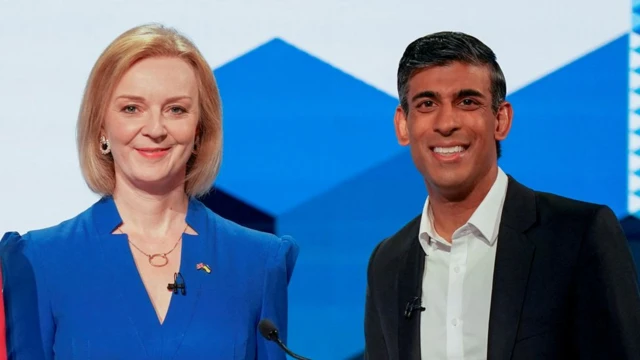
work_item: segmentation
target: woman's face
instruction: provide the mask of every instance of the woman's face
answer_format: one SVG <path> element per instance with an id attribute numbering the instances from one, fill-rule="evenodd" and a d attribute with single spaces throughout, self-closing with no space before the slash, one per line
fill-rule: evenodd
<path id="1" fill-rule="evenodd" d="M 199 118 L 199 104 L 197 79 L 193 68 L 186 62 L 178 58 L 166 57 L 153 57 L 144 59 L 134 64 L 124 75 L 117 85 L 109 102 L 103 126 L 102 133 L 109 141 L 115 165 L 116 181 L 116 188 L 125 184 L 156 193 L 161 193 L 182 185 L 185 179 L 187 163 L 193 152 Z"/>

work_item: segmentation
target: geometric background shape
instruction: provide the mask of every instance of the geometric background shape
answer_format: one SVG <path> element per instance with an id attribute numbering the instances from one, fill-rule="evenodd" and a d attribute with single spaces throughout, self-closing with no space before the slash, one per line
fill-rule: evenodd
<path id="1" fill-rule="evenodd" d="M 640 216 L 640 21 L 640 1 L 634 0 L 632 3 L 632 30 L 629 34 L 628 53 L 628 104 L 628 191 L 628 213 L 634 216 Z"/>
<path id="2" fill-rule="evenodd" d="M 403 150 L 395 141 L 392 124 L 386 120 L 392 116 L 396 100 L 392 97 L 294 47 L 279 39 L 274 39 L 213 71 L 220 88 L 225 117 L 223 162 L 216 186 L 237 198 L 275 216 L 287 211 Z"/>
<path id="3" fill-rule="evenodd" d="M 210 192 L 200 199 L 206 206 L 220 216 L 253 229 L 270 233 L 275 234 L 275 219 L 274 217 L 259 210 L 249 204 L 237 199 L 220 189 L 213 187 Z"/>
<path id="4" fill-rule="evenodd" d="M 568 197 L 609 205 L 619 218 L 626 215 L 627 191 L 627 100 L 628 36 L 624 35 L 536 81 L 508 96 L 514 107 L 514 118 L 511 132 L 504 142 L 504 149 L 500 164 L 508 172 L 524 183 L 539 190 L 554 192 Z"/>
<path id="5" fill-rule="evenodd" d="M 216 186 L 239 195 L 247 202 L 272 214 L 275 220 L 275 233 L 293 235 L 302 249 L 290 287 L 289 346 L 316 359 L 343 359 L 358 353 L 364 344 L 363 321 L 367 261 L 374 246 L 420 212 L 426 195 L 423 183 L 412 162 L 408 149 L 397 146 L 393 136 L 392 115 L 398 99 L 384 100 L 370 121 L 371 125 L 388 132 L 386 153 L 380 151 L 372 162 L 360 166 L 358 170 L 340 172 L 323 186 L 306 186 L 314 180 L 314 172 L 304 169 L 297 173 L 283 165 L 277 152 L 287 153 L 289 146 L 279 142 L 270 150 L 271 158 L 263 156 L 261 165 L 281 168 L 271 172 L 263 191 L 257 195 L 229 180 Z M 507 96 L 515 110 L 514 124 L 508 139 L 503 142 L 503 154 L 500 165 L 518 180 L 538 190 L 550 191 L 578 199 L 608 204 L 618 216 L 626 215 L 626 145 L 626 97 L 627 37 L 623 36 Z M 241 103 L 253 103 L 253 95 L 242 96 L 222 86 L 244 72 L 242 67 L 255 69 L 260 60 L 273 64 L 274 59 L 257 51 L 248 53 L 251 61 L 241 58 L 234 61 L 234 74 L 225 79 L 226 66 L 216 71 L 225 98 L 227 124 L 248 118 Z M 249 126 L 241 130 L 244 139 L 225 143 L 225 153 L 236 151 L 238 157 L 227 162 L 247 165 L 258 149 L 242 147 L 248 137 L 265 136 L 268 130 L 277 138 L 277 131 Z M 278 60 L 295 68 L 320 67 L 319 60 L 306 58 L 282 41 L 274 40 L 260 49 L 272 47 L 283 56 Z M 348 94 L 355 103 L 372 103 L 380 94 L 374 89 Z M 336 162 L 347 166 L 351 160 L 344 157 L 350 151 L 338 140 L 335 148 L 329 149 Z M 325 131 L 320 137 L 306 139 L 306 146 L 312 149 L 322 148 L 335 132 Z M 342 114 L 343 107 L 323 107 L 322 119 Z M 286 189 L 284 204 L 277 204 L 278 190 L 268 193 L 269 189 Z M 233 168 L 227 168 L 227 179 L 238 179 Z M 277 97 L 260 99 L 260 103 L 279 102 Z M 343 117 L 344 122 L 362 122 L 361 118 Z M 321 77 L 313 80 L 316 88 L 324 87 Z M 261 118 L 278 118 L 264 111 Z M 280 115 L 282 106 L 271 106 Z M 289 78 L 282 83 L 290 84 L 297 79 Z M 282 72 L 281 68 L 272 69 L 276 75 Z M 256 178 L 244 180 L 255 185 Z"/>
<path id="6" fill-rule="evenodd" d="M 424 184 L 411 159 L 410 153 L 406 150 L 392 158 L 279 217 L 276 221 L 278 233 L 293 235 L 305 250 L 300 252 L 295 276 L 290 286 L 290 344 L 315 359 L 343 359 L 360 351 L 364 343 L 363 326 L 367 263 L 372 250 L 378 242 L 391 235 L 419 212 L 426 195 Z M 324 334 L 331 334 L 331 339 L 323 340 Z"/>
<path id="7" fill-rule="evenodd" d="M 273 216 L 275 233 L 293 235 L 302 249 L 290 287 L 289 345 L 299 352 L 321 359 L 337 359 L 357 354 L 364 344 L 363 325 L 366 266 L 373 247 L 385 237 L 393 233 L 421 210 L 426 194 L 423 183 L 411 160 L 408 149 L 396 146 L 391 117 L 398 100 L 381 93 L 309 56 L 277 38 L 216 71 L 225 103 L 226 135 L 235 132 L 225 144 L 225 154 L 236 158 L 227 161 L 226 175 L 216 185 L 254 207 L 268 211 Z M 500 165 L 518 180 L 538 190 L 549 191 L 582 200 L 608 204 L 618 216 L 626 215 L 626 155 L 627 107 L 626 98 L 627 36 L 623 36 L 507 96 L 516 111 L 512 131 L 504 143 Z M 354 160 L 347 157 L 352 137 L 333 138 L 335 128 L 324 128 L 317 137 L 304 137 L 305 143 L 290 147 L 302 150 L 292 159 L 287 152 L 289 146 L 277 140 L 264 145 L 246 138 L 278 137 L 283 127 L 275 125 L 282 117 L 292 121 L 291 112 L 281 110 L 291 98 L 284 96 L 285 102 L 268 95 L 296 85 L 300 76 L 276 76 L 283 74 L 313 73 L 317 74 L 325 71 L 357 89 L 348 93 L 326 95 L 326 90 L 314 96 L 345 97 L 357 104 L 378 104 L 374 113 L 366 119 L 356 112 L 344 117 L 345 102 L 336 107 L 327 100 L 316 120 L 339 117 L 346 123 L 368 124 L 376 128 L 386 147 L 365 164 L 356 162 L 357 170 L 350 167 Z M 269 119 L 274 126 L 268 129 L 255 124 L 255 118 L 245 108 L 257 105 L 261 110 L 259 119 Z M 254 164 L 261 166 L 267 178 L 247 177 L 242 171 Z M 314 89 L 323 89 L 337 81 L 324 75 L 313 78 Z M 287 165 L 307 158 L 321 159 L 313 169 Z M 237 79 L 257 79 L 266 91 L 252 91 L 255 85 L 240 84 Z M 320 171 L 326 181 L 314 182 L 316 173 L 329 165 L 337 172 Z M 294 111 L 297 117 L 304 118 L 306 104 Z M 270 89 L 276 79 L 280 79 L 279 89 Z M 326 149 L 326 153 L 313 153 L 318 148 Z M 262 186 L 260 191 L 251 191 L 257 184 Z M 366 144 L 366 139 L 360 137 L 359 144 Z"/>

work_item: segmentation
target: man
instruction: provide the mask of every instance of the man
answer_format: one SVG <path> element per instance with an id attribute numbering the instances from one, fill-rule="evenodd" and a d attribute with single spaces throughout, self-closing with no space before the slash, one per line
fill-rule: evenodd
<path id="1" fill-rule="evenodd" d="M 429 194 L 422 213 L 376 247 L 369 261 L 365 319 L 366 359 L 640 359 L 640 298 L 634 264 L 624 235 L 615 216 L 609 208 L 531 190 L 504 173 L 497 163 L 500 152 L 500 141 L 508 136 L 514 111 L 507 101 L 505 79 L 492 50 L 476 38 L 462 33 L 441 32 L 417 39 L 408 46 L 400 62 L 398 73 L 399 104 L 394 120 L 398 143 L 409 146 L 415 166 L 423 177 Z"/>

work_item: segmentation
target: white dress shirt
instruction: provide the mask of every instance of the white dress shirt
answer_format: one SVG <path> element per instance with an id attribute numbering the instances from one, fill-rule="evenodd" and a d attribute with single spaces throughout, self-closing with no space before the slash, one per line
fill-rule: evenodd
<path id="1" fill-rule="evenodd" d="M 419 241 L 426 254 L 422 288 L 422 305 L 426 309 L 421 313 L 420 336 L 422 359 L 462 359 L 467 360 L 486 359 L 487 350 L 489 317 L 494 267 L 498 233 L 508 181 L 506 174 L 498 168 L 498 177 L 488 193 L 467 223 L 453 233 L 451 245 L 435 233 L 428 196 L 425 203 L 420 225 Z"/>

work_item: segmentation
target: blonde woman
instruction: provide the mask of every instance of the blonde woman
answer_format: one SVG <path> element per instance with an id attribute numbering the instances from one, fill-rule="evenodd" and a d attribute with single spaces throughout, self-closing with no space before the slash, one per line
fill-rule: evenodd
<path id="1" fill-rule="evenodd" d="M 222 144 L 221 104 L 213 73 L 195 46 L 186 38 L 172 29 L 157 25 L 146 25 L 129 30 L 113 41 L 98 59 L 88 81 L 78 120 L 78 147 L 81 168 L 88 186 L 102 198 L 84 212 L 58 225 L 24 234 L 7 233 L 0 244 L 7 323 L 8 358 L 14 359 L 285 359 L 283 351 L 259 336 L 257 323 L 267 317 L 279 327 L 281 338 L 287 339 L 287 289 L 299 249 L 292 239 L 250 230 L 218 216 L 197 200 L 197 196 L 207 192 L 215 179 L 220 164 Z"/>

